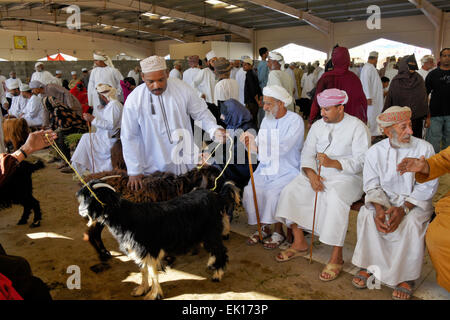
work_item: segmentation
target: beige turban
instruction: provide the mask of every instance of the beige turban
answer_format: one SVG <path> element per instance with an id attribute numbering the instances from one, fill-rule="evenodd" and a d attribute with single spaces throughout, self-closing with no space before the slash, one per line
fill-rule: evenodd
<path id="1" fill-rule="evenodd" d="M 243 61 L 243 63 L 249 63 L 247 64 L 253 65 L 253 60 L 250 58 L 245 58 Z"/>
<path id="2" fill-rule="evenodd" d="M 154 55 L 156 56 L 151 56 L 141 61 L 140 64 L 143 73 L 155 72 L 156 71 L 166 70 L 167 68 L 165 59 L 162 57 L 158 56 Z"/>
<path id="3" fill-rule="evenodd" d="M 272 85 L 274 86 L 268 86 L 264 87 L 263 91 L 263 95 L 266 96 L 274 98 L 281 101 L 286 105 L 284 106 L 290 105 L 292 102 L 292 97 L 283 87 L 276 85 Z"/>
<path id="4" fill-rule="evenodd" d="M 412 113 L 410 108 L 408 107 L 404 107 L 394 106 L 387 109 L 376 118 L 378 125 L 382 128 L 386 128 L 391 126 L 411 119 L 411 117 Z"/>
<path id="5" fill-rule="evenodd" d="M 96 88 L 97 92 L 101 94 L 110 100 L 117 100 L 117 90 L 114 88 L 107 84 L 98 84 Z"/>

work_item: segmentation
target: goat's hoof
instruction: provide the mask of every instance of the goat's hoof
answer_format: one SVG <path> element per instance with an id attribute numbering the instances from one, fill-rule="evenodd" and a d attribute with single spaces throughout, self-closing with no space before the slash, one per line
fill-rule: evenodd
<path id="1" fill-rule="evenodd" d="M 40 220 L 36 221 L 35 220 L 32 224 L 31 223 L 29 227 L 31 228 L 35 228 L 40 226 Z"/>
<path id="2" fill-rule="evenodd" d="M 220 282 L 220 279 L 216 278 L 212 278 L 212 282 L 217 282 L 215 283 Z"/>
<path id="3" fill-rule="evenodd" d="M 134 288 L 131 293 L 131 296 L 136 297 L 138 297 L 142 296 L 147 293 L 149 289 L 147 287 L 147 289 L 142 286 L 138 286 Z"/>
<path id="4" fill-rule="evenodd" d="M 105 250 L 100 253 L 99 254 L 99 259 L 103 262 L 105 262 L 112 258 L 112 256 L 109 251 Z"/>
<path id="5" fill-rule="evenodd" d="M 229 240 L 230 236 L 228 233 L 227 235 L 223 235 L 222 238 L 224 240 Z"/>
<path id="6" fill-rule="evenodd" d="M 18 223 L 16 224 L 18 225 L 22 225 L 27 224 L 27 220 L 20 219 Z"/>
<path id="7" fill-rule="evenodd" d="M 145 296 L 144 299 L 145 300 L 161 300 L 163 299 L 163 295 L 159 293 L 154 294 L 151 292 Z"/>

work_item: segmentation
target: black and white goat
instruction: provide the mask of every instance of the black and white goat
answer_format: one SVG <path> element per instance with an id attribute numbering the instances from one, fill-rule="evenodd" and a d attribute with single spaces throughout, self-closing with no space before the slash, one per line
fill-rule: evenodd
<path id="1" fill-rule="evenodd" d="M 133 203 L 120 197 L 113 187 L 99 180 L 93 180 L 88 184 L 103 205 L 99 203 L 86 187 L 77 192 L 77 196 L 79 203 L 79 215 L 92 221 L 98 221 L 105 224 L 118 242 L 122 251 L 140 266 L 142 275 L 142 284 L 133 290 L 132 296 L 140 296 L 146 294 L 145 299 L 161 299 L 163 295 L 158 279 L 158 268 L 163 269 L 161 261 L 167 251 L 173 254 L 184 254 L 201 243 L 210 255 L 207 266 L 214 270 L 212 281 L 221 281 L 228 259 L 227 250 L 223 243 L 222 234 L 229 231 L 229 220 L 226 213 L 229 209 L 239 203 L 239 189 L 231 182 L 226 182 L 219 193 L 206 189 L 198 189 L 171 200 L 162 202 Z M 151 292 L 148 281 L 150 276 L 151 282 Z"/>
<path id="2" fill-rule="evenodd" d="M 12 206 L 12 204 L 18 204 L 23 206 L 23 213 L 18 223 L 18 225 L 26 224 L 30 215 L 32 210 L 34 211 L 34 216 L 33 221 L 30 227 L 39 227 L 42 216 L 39 201 L 33 197 L 32 173 L 44 167 L 44 163 L 39 159 L 37 162 L 33 163 L 26 161 L 21 162 L 16 169 L 16 170 L 0 188 L 0 208 L 8 208 Z"/>

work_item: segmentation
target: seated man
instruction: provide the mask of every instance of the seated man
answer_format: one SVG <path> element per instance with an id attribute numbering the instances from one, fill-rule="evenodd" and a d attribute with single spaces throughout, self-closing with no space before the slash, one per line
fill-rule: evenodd
<path id="1" fill-rule="evenodd" d="M 33 95 L 30 87 L 26 84 L 22 84 L 20 87 L 21 95 L 27 99 L 27 102 L 23 110 L 22 109 L 21 117 L 25 119 L 29 127 L 42 127 L 44 120 L 44 108 L 42 103 L 42 99 L 36 95 Z"/>
<path id="2" fill-rule="evenodd" d="M 259 211 L 263 237 L 267 238 L 264 242 L 264 249 L 276 249 L 285 239 L 282 225 L 275 218 L 275 211 L 282 188 L 298 175 L 300 167 L 300 156 L 303 145 L 304 129 L 304 124 L 301 118 L 295 113 L 287 110 L 286 105 L 292 104 L 292 96 L 282 87 L 276 85 L 267 86 L 263 89 L 265 117 L 261 124 L 257 139 L 249 132 L 241 134 L 240 141 L 246 145 L 247 137 L 249 144 L 249 150 L 253 153 L 257 153 L 260 162 L 254 176 L 257 202 Z M 251 183 L 244 188 L 243 205 L 248 214 L 248 223 L 254 226 L 257 222 L 252 188 Z M 259 235 L 257 231 L 248 239 L 247 244 L 252 245 L 257 244 L 259 240 Z M 270 237 L 270 224 L 275 224 L 275 230 Z"/>
<path id="3" fill-rule="evenodd" d="M 427 230 L 426 237 L 426 243 L 432 262 L 437 274 L 437 283 L 450 292 L 450 207 L 450 191 L 445 196 L 438 201 L 435 206 L 435 210 L 436 216 L 430 224 Z M 422 183 L 435 179 L 447 173 L 450 173 L 450 146 L 437 154 L 426 160 L 423 156 L 419 159 L 411 158 L 405 158 L 398 166 L 398 170 L 402 175 L 406 172 L 415 172 L 415 178 L 417 182 Z"/>
<path id="4" fill-rule="evenodd" d="M 317 98 L 321 111 L 322 119 L 315 122 L 312 126 L 308 135 L 301 155 L 302 171 L 282 192 L 276 214 L 276 219 L 291 227 L 294 235 L 294 241 L 291 248 L 281 252 L 276 258 L 280 263 L 308 253 L 308 244 L 303 233 L 303 229 L 311 231 L 313 226 L 316 193 L 317 197 L 314 233 L 318 235 L 321 242 L 333 247 L 331 258 L 319 277 L 323 281 L 330 281 L 335 279 L 341 272 L 343 265 L 342 251 L 348 225 L 350 206 L 362 197 L 362 175 L 364 156 L 370 145 L 370 136 L 367 126 L 359 119 L 344 112 L 344 107 L 348 100 L 347 92 L 337 89 L 327 89 L 318 94 Z"/>
<path id="5" fill-rule="evenodd" d="M 111 155 L 111 149 L 119 136 L 123 106 L 117 99 L 116 89 L 106 84 L 100 84 L 96 87 L 102 107 L 98 107 L 97 112 L 95 117 L 87 113 L 83 114 L 83 118 L 90 123 L 97 129 L 95 133 L 82 134 L 83 135 L 71 159 L 73 167 L 81 174 L 87 170 L 92 173 L 107 171 L 112 170 Z M 71 173 L 71 169 L 68 168 L 61 171 L 65 173 Z"/>
<path id="6" fill-rule="evenodd" d="M 412 280 L 419 278 L 423 261 L 425 245 L 425 233 L 433 211 L 432 198 L 437 189 L 438 181 L 436 180 L 421 184 L 416 182 L 413 174 L 405 174 L 401 176 L 397 171 L 397 165 L 405 157 L 419 157 L 423 155 L 429 157 L 434 154 L 432 144 L 412 136 L 411 120 L 411 109 L 407 107 L 399 107 L 395 106 L 389 108 L 377 117 L 377 122 L 383 131 L 388 137 L 370 148 L 366 155 L 363 175 L 365 196 L 365 205 L 359 210 L 357 225 L 357 242 L 352 260 L 353 264 L 362 268 L 354 278 L 352 282 L 355 287 L 362 288 L 367 287 L 367 280 L 372 270 L 376 279 L 387 285 L 395 287 L 391 298 L 403 300 L 408 299 L 412 296 Z"/>
<path id="7" fill-rule="evenodd" d="M 7 101 L 4 106 L 8 111 L 9 116 L 19 118 L 23 111 L 27 103 L 28 99 L 20 94 L 20 85 L 18 79 L 9 79 L 5 82 L 7 91 L 11 94 L 12 98 L 11 99 L 11 105 Z"/>

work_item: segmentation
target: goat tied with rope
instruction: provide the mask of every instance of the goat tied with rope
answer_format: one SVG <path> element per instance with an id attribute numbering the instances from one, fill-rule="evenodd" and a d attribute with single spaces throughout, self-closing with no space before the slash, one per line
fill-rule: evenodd
<path id="1" fill-rule="evenodd" d="M 176 254 L 184 254 L 202 242 L 205 249 L 210 255 L 207 266 L 214 271 L 212 281 L 221 281 L 228 260 L 227 251 L 222 239 L 223 230 L 229 228 L 229 222 L 226 212 L 240 202 L 239 189 L 231 182 L 225 182 L 219 193 L 206 189 L 198 189 L 171 200 L 162 202 L 154 202 L 134 203 L 120 197 L 114 188 L 100 180 L 93 180 L 77 192 L 77 196 L 79 203 L 79 215 L 92 221 L 98 221 L 106 225 L 119 244 L 122 251 L 140 266 L 142 275 L 142 283 L 131 292 L 132 296 L 140 296 L 146 294 L 145 299 L 160 299 L 164 296 L 158 281 L 158 268 L 162 268 L 161 261 L 167 251 Z"/>
<path id="2" fill-rule="evenodd" d="M 178 176 L 172 173 L 164 172 L 156 172 L 142 179 L 143 189 L 136 191 L 132 191 L 127 187 L 128 179 L 127 172 L 123 170 L 116 170 L 92 174 L 85 178 L 86 182 L 98 179 L 102 180 L 112 186 L 125 199 L 135 203 L 149 202 L 166 201 L 182 195 L 191 191 L 195 188 L 213 188 L 215 180 L 220 174 L 220 170 L 212 166 L 206 166 L 200 169 L 194 169 Z M 111 255 L 104 245 L 101 236 L 103 225 L 97 222 L 92 222 L 87 231 L 85 237 L 95 249 L 101 261 L 104 262 L 110 259 Z M 227 213 L 232 214 L 234 207 Z M 224 237 L 228 237 L 229 230 Z M 98 268 L 94 266 L 95 270 Z"/>

